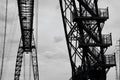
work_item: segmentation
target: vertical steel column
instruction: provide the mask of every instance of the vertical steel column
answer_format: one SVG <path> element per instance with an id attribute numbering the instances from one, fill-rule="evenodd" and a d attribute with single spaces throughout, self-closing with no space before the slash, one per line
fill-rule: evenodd
<path id="1" fill-rule="evenodd" d="M 21 31 L 21 38 L 18 50 L 16 61 L 15 72 L 14 76 L 14 80 L 18 80 L 20 79 L 20 75 L 22 64 L 23 54 L 27 54 L 26 53 L 30 55 L 32 59 L 31 62 L 32 60 L 33 75 L 34 80 L 39 80 L 39 74 L 38 65 L 37 56 L 37 52 L 35 44 L 35 42 L 33 34 L 33 23 L 34 7 L 34 0 L 17 0 L 18 6 L 19 16 Z"/>

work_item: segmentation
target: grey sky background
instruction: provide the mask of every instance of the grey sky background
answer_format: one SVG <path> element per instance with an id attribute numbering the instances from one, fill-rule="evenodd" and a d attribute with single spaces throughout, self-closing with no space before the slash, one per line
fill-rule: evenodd
<path id="1" fill-rule="evenodd" d="M 38 54 L 39 66 L 40 76 L 40 80 L 69 80 L 69 79 L 71 76 L 71 69 L 68 55 L 65 38 L 61 14 L 59 4 L 59 0 L 39 0 L 38 19 Z M 7 0 L 9 1 L 8 8 L 8 17 L 7 32 L 6 47 L 4 63 L 4 67 L 2 80 L 9 80 L 7 79 L 13 80 L 14 76 L 14 72 L 16 57 L 19 43 L 20 35 L 20 28 L 18 16 L 17 4 L 17 0 Z M 99 0 L 99 6 L 103 8 L 109 7 L 109 18 L 106 22 L 104 26 L 103 33 L 109 34 L 107 33 L 112 33 L 113 43 L 112 47 L 109 48 L 107 52 L 107 54 L 109 54 L 114 53 L 115 49 L 116 41 L 117 40 L 120 38 L 120 17 L 120 9 L 119 11 L 120 5 L 120 1 L 118 0 Z M 4 27 L 5 5 L 5 0 L 0 0 L 0 44 L 0 56 L 1 54 L 2 56 L 3 37 Z M 108 73 L 108 79 L 106 80 L 115 80 L 115 68 L 111 68 L 109 72 Z M 36 25 L 34 20 L 34 26 L 36 29 L 35 25 Z M 0 57 L 0 61 L 1 59 L 1 55 Z M 37 29 L 33 30 L 36 31 L 36 30 Z"/>

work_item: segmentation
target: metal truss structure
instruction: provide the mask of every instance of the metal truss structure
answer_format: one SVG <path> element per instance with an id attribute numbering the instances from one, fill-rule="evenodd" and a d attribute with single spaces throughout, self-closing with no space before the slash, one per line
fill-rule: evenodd
<path id="1" fill-rule="evenodd" d="M 39 80 L 39 76 L 38 65 L 37 56 L 37 52 L 35 44 L 35 42 L 33 34 L 33 22 L 34 6 L 34 0 L 17 0 L 18 5 L 19 17 L 21 29 L 21 38 L 17 54 L 16 63 L 15 69 L 14 80 L 19 80 L 20 78 L 21 69 L 23 60 L 23 54 L 29 54 L 31 57 L 31 61 L 33 70 L 33 74 L 34 80 Z"/>
<path id="2" fill-rule="evenodd" d="M 109 69 L 114 66 L 116 65 L 115 59 L 115 55 L 114 54 L 110 55 L 106 55 L 105 53 L 108 47 L 112 45 L 112 42 L 111 33 L 109 34 L 102 34 L 102 30 L 104 26 L 105 21 L 109 18 L 108 8 L 98 8 L 98 0 L 59 0 L 61 11 L 63 22 L 66 39 L 68 49 L 72 72 L 72 76 L 70 80 L 106 80 L 106 75 Z"/>

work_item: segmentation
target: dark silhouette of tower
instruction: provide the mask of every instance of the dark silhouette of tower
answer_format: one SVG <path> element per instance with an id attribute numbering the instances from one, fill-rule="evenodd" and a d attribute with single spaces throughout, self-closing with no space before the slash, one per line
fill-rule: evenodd
<path id="1" fill-rule="evenodd" d="M 19 46 L 17 54 L 16 63 L 15 69 L 14 80 L 19 80 L 20 78 L 21 69 L 23 60 L 23 58 L 26 58 L 22 56 L 25 54 L 29 54 L 30 56 L 32 66 L 33 72 L 33 76 L 34 80 L 39 80 L 39 76 L 38 65 L 37 56 L 37 52 L 35 44 L 35 42 L 33 34 L 33 23 L 34 7 L 34 0 L 17 0 L 18 5 L 19 17 L 21 29 L 21 37 Z"/>
<path id="2" fill-rule="evenodd" d="M 108 71 L 110 68 L 111 67 L 115 66 L 115 56 L 113 55 L 105 55 L 105 53 L 108 47 L 112 45 L 112 42 L 111 33 L 109 34 L 102 34 L 102 30 L 104 26 L 105 21 L 109 18 L 108 9 L 109 8 L 98 8 L 98 0 L 59 0 L 62 16 L 64 28 L 66 39 L 68 50 L 70 62 L 71 63 L 72 75 L 71 80 L 106 80 L 106 75 Z"/>

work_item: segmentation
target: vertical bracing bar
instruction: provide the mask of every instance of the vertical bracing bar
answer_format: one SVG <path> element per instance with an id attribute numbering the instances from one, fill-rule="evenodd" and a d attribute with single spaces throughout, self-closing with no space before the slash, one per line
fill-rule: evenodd
<path id="1" fill-rule="evenodd" d="M 32 57 L 30 57 L 32 65 L 33 71 L 33 76 L 34 80 L 39 80 L 39 74 L 38 65 L 37 56 L 37 52 L 35 44 L 35 42 L 33 34 L 33 22 L 34 6 L 34 0 L 17 0 L 18 4 L 19 17 L 21 29 L 21 37 L 19 46 L 16 60 L 15 72 L 14 76 L 14 80 L 18 80 L 20 79 L 22 63 L 23 61 L 22 62 L 23 56 L 23 54 L 27 54 L 26 53 L 30 55 Z M 30 75 L 29 77 L 31 77 Z"/>

